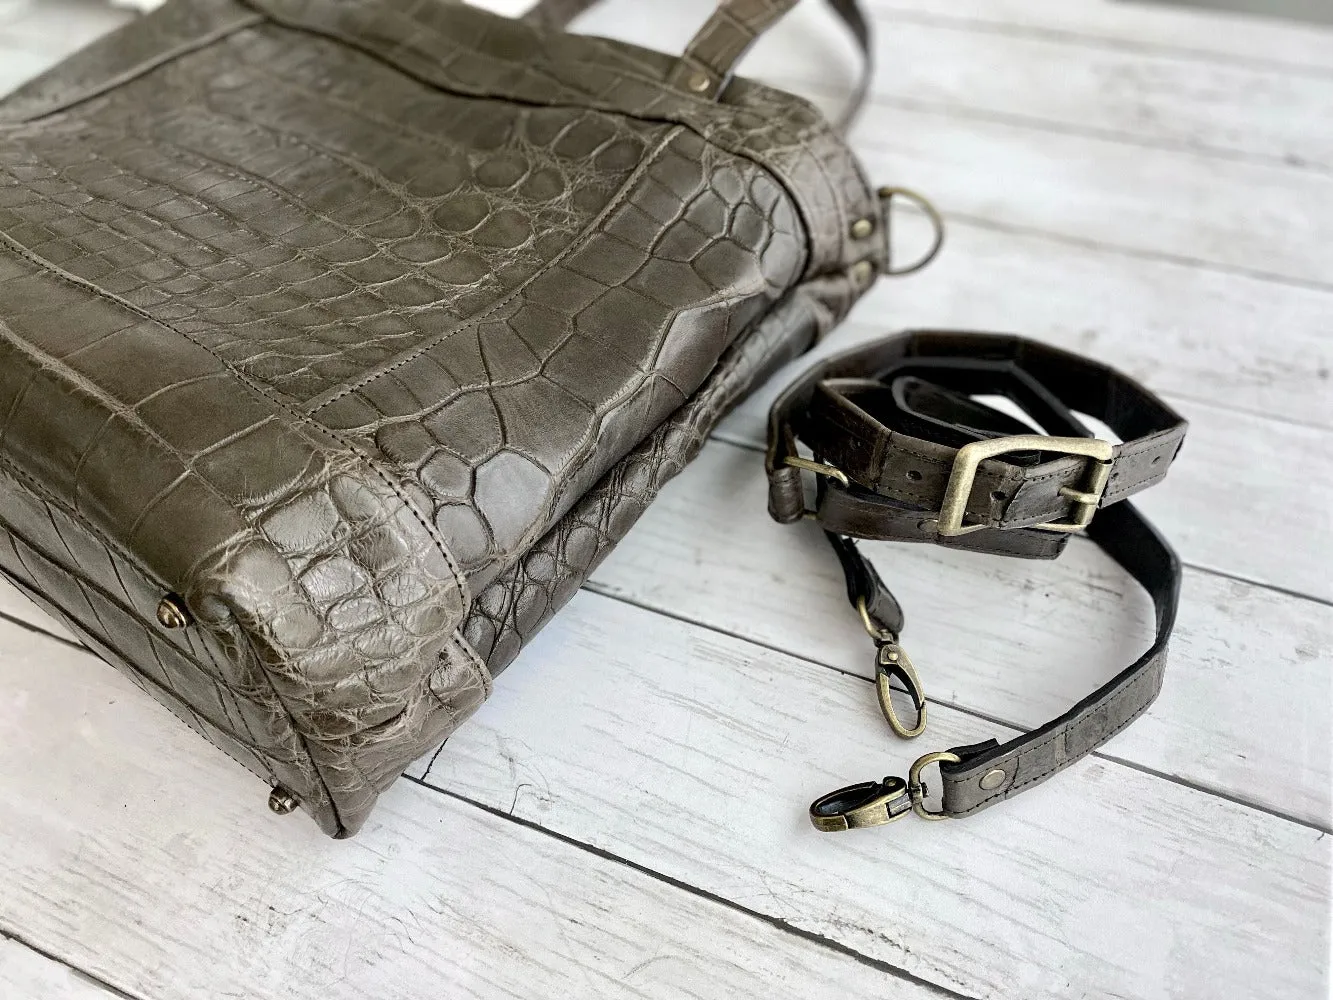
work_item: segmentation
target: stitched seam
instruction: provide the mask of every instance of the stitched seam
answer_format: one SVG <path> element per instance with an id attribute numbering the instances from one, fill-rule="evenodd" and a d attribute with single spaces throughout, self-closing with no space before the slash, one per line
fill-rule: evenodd
<path id="1" fill-rule="evenodd" d="M 781 170 L 741 144 L 725 143 L 695 124 L 666 117 L 633 112 L 602 102 L 595 95 L 585 95 L 583 103 L 562 101 L 540 102 L 479 89 L 472 91 L 459 88 L 456 83 L 442 83 L 408 68 L 391 56 L 381 54 L 341 33 L 290 21 L 274 14 L 257 0 L 238 0 L 258 11 L 273 24 L 291 31 L 323 38 L 367 56 L 428 87 L 461 98 L 504 102 L 527 107 L 587 110 L 642 121 L 676 125 L 693 133 L 705 142 L 730 154 L 749 160 L 774 178 L 790 198 L 805 228 L 808 245 L 813 243 L 814 226 L 807 207 L 796 189 Z M 845 142 L 832 125 L 806 100 L 788 92 L 761 84 L 751 84 L 764 90 L 781 95 L 814 111 L 819 118 L 813 125 L 792 130 L 790 144 L 809 150 L 815 138 L 830 138 L 846 148 Z M 616 63 L 615 73 L 659 88 L 674 99 L 683 100 L 696 108 L 715 111 L 726 106 L 713 99 L 698 98 L 672 86 L 669 80 L 639 75 Z M 829 185 L 834 194 L 833 203 L 841 209 L 844 200 L 836 194 L 837 189 Z M 870 196 L 869 186 L 860 175 L 865 195 Z M 823 276 L 803 273 L 802 280 Z M 806 268 L 814 254 L 809 252 L 805 264 Z M 837 274 L 842 269 L 836 268 L 824 274 Z M 821 175 L 828 176 L 821 162 Z"/>
<path id="2" fill-rule="evenodd" d="M 163 323 L 124 300 L 88 282 L 84 282 L 17 244 L 1 232 L 0 237 L 15 252 L 67 284 L 92 292 L 181 337 L 207 353 L 235 378 L 302 424 L 307 424 L 337 441 L 365 462 L 366 466 L 379 477 L 399 499 L 435 543 L 453 574 L 466 606 L 470 605 L 470 597 L 464 577 L 439 536 L 426 522 L 414 504 L 409 501 L 397 485 L 384 474 L 373 460 L 350 442 L 283 403 L 267 390 L 230 366 L 212 350 L 168 324 Z M 323 772 L 310 752 L 307 735 L 296 723 L 296 719 L 288 709 L 294 730 L 302 741 L 317 776 L 332 800 Z M 260 659 L 258 664 L 271 687 L 275 683 Z M 236 623 L 253 650 L 253 639 L 248 630 Z M 341 827 L 341 819 L 334 804 L 335 814 Z M 279 702 L 286 706 L 279 695 Z"/>
<path id="3" fill-rule="evenodd" d="M 976 811 L 994 800 L 1007 797 L 1077 762 L 1097 748 L 1102 746 L 1147 710 L 1154 702 L 1148 701 L 1137 709 L 1087 751 L 1075 757 L 1064 760 L 1036 775 L 1027 778 L 987 797 L 960 813 L 950 813 L 958 816 L 967 815 Z M 1024 750 L 1012 760 L 1017 771 L 1023 758 L 1048 746 L 1057 739 L 1063 739 L 1071 730 L 1071 725 L 1065 725 L 1037 744 Z M 1121 696 L 1127 695 L 1155 674 L 1150 670 L 1141 674 L 1120 692 Z M 966 778 L 953 779 L 959 784 L 972 780 L 970 775 Z M 992 765 L 999 766 L 1000 761 L 992 761 Z M 1165 648 L 1160 655 L 1165 657 Z"/>
<path id="4" fill-rule="evenodd" d="M 130 679 L 137 683 L 146 683 L 172 700 L 181 704 L 190 714 L 208 723 L 223 732 L 228 732 L 202 715 L 177 694 L 133 666 L 133 661 L 127 656 L 111 641 L 109 636 L 96 636 L 91 640 L 105 647 L 129 667 Z M 75 632 L 92 636 L 91 630 L 81 621 L 68 614 L 63 608 L 46 598 L 10 571 L 0 567 L 0 575 L 36 603 L 38 599 L 55 611 L 63 622 Z M 263 775 L 222 747 L 206 734 L 191 726 L 195 733 L 232 760 L 260 779 L 275 778 L 273 774 Z M 233 733 L 228 733 L 239 745 L 251 750 L 259 758 L 267 756 L 264 751 L 248 744 Z M 105 593 L 104 588 L 96 587 L 114 603 L 119 603 Z M 6 528 L 9 534 L 19 538 L 18 533 Z M 179 718 L 179 714 L 169 706 L 164 706 Z M 37 550 L 28 540 L 24 539 L 25 543 Z M 96 655 L 93 650 L 87 649 L 91 655 Z"/>
<path id="5" fill-rule="evenodd" d="M 617 209 L 621 207 L 676 137 L 685 130 L 678 125 L 668 131 L 625 181 L 613 199 L 585 227 L 580 236 L 568 245 L 520 284 L 485 310 L 469 318 L 458 326 L 421 345 L 411 349 L 409 353 L 355 382 L 345 385 L 333 395 L 323 399 L 324 394 L 307 404 L 308 412 L 312 417 L 330 405 L 406 365 L 456 336 L 482 323 L 504 306 L 509 304 L 533 283 L 578 249 L 583 249 L 602 223 Z"/>
<path id="6" fill-rule="evenodd" d="M 316 431 L 316 437 L 324 435 L 340 444 L 366 464 L 399 499 L 432 539 L 452 572 L 466 603 L 470 603 L 465 578 L 439 535 L 396 483 L 379 466 L 373 457 L 363 452 L 353 442 L 285 403 L 275 392 L 229 364 L 215 351 L 171 325 L 156 318 L 138 307 L 90 282 L 68 273 L 0 232 L 0 237 L 14 253 L 35 264 L 59 280 L 105 299 L 180 337 L 211 356 L 234 378 L 302 425 L 307 425 Z"/>
<path id="7" fill-rule="evenodd" d="M 141 581 L 156 589 L 166 589 L 150 572 L 112 541 L 103 537 L 81 514 L 66 507 L 56 498 L 46 492 L 40 483 L 0 455 L 0 466 L 17 479 L 28 480 L 14 484 L 21 488 L 26 488 L 40 501 L 60 510 L 78 524 L 98 543 L 114 553 L 127 563 L 127 568 L 135 572 Z M 0 519 L 0 529 L 13 538 L 19 539 L 35 553 L 56 567 L 67 570 L 72 568 L 44 547 L 38 544 L 5 520 Z M 81 581 L 109 602 L 143 624 L 147 632 L 153 627 L 133 605 L 124 602 L 104 586 L 85 576 Z M 245 691 L 227 679 L 220 667 L 216 676 L 197 664 L 200 673 L 229 694 L 244 697 Z M 188 660 L 198 659 L 178 648 L 173 646 Z M 217 661 L 209 651 L 209 657 L 217 666 Z"/>
<path id="8" fill-rule="evenodd" d="M 11 123 L 0 122 L 0 127 L 14 127 L 35 122 L 52 115 L 62 113 L 114 90 L 184 57 L 206 48 L 233 35 L 266 22 L 266 18 L 261 14 L 255 13 L 237 22 L 223 26 L 167 49 L 100 83 L 92 89 L 68 99 L 54 107 Z"/>

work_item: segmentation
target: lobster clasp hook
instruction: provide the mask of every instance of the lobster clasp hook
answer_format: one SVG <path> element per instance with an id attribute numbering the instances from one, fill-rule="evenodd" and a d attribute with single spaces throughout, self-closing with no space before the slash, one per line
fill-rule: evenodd
<path id="1" fill-rule="evenodd" d="M 878 782 L 863 782 L 837 789 L 815 800 L 809 808 L 809 816 L 816 829 L 825 832 L 833 832 L 884 825 L 901 818 L 913 809 L 907 782 L 899 777 L 886 777 Z"/>
<path id="2" fill-rule="evenodd" d="M 881 711 L 895 734 L 904 739 L 911 739 L 924 733 L 927 721 L 927 702 L 919 679 L 911 661 L 905 650 L 894 641 L 886 641 L 879 645 L 876 668 L 876 691 Z M 900 680 L 912 702 L 916 712 L 916 724 L 910 727 L 903 723 L 892 701 L 892 690 L 890 682 L 895 676 Z"/>

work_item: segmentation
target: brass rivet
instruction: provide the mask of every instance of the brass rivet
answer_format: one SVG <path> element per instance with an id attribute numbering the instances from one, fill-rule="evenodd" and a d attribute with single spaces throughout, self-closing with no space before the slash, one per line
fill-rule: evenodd
<path id="1" fill-rule="evenodd" d="M 278 785 L 273 788 L 268 800 L 268 805 L 271 811 L 278 815 L 287 815 L 295 811 L 299 805 L 297 798 L 290 792 L 282 786 Z"/>
<path id="2" fill-rule="evenodd" d="M 707 91 L 710 87 L 712 82 L 710 78 L 706 73 L 698 72 L 690 76 L 687 81 L 687 85 L 690 90 L 699 93 Z"/>
<path id="3" fill-rule="evenodd" d="M 161 599 L 156 612 L 156 616 L 160 624 L 166 629 L 178 629 L 186 627 L 190 622 L 190 616 L 181 598 L 173 594 L 169 594 Z"/>
<path id="4" fill-rule="evenodd" d="M 869 260 L 862 260 L 854 264 L 850 270 L 850 274 L 853 281 L 858 285 L 863 285 L 868 283 L 871 279 L 873 275 L 874 266 Z"/>
<path id="5" fill-rule="evenodd" d="M 874 221 L 870 218 L 860 218 L 853 223 L 850 230 L 851 237 L 854 239 L 863 239 L 871 235 L 874 231 L 875 226 Z"/>
<path id="6" fill-rule="evenodd" d="M 981 778 L 979 784 L 982 789 L 987 790 L 993 790 L 1003 784 L 1007 777 L 1006 773 L 1003 769 L 995 768 L 985 773 Z"/>

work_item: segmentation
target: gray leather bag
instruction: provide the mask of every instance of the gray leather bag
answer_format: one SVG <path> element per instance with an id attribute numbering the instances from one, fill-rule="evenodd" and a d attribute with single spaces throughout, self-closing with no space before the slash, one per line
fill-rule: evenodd
<path id="1" fill-rule="evenodd" d="M 725 0 L 682 58 L 558 30 L 584 3 L 548 3 L 524 22 L 444 0 L 175 0 L 0 101 L 0 565 L 4 575 L 213 743 L 274 786 L 275 809 L 303 808 L 332 836 L 355 834 L 383 789 L 476 709 L 498 673 L 571 595 L 738 398 L 826 333 L 889 264 L 882 203 L 837 131 L 803 99 L 729 75 L 748 43 L 796 0 Z"/>

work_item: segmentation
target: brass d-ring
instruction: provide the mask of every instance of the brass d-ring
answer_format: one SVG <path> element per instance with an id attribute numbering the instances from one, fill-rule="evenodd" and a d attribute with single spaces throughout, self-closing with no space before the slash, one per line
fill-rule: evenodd
<path id="1" fill-rule="evenodd" d="M 913 811 L 924 820 L 940 820 L 949 818 L 945 811 L 929 811 L 924 804 L 925 788 L 920 779 L 924 768 L 935 762 L 960 763 L 962 758 L 954 753 L 946 751 L 928 753 L 917 759 L 912 765 L 909 772 L 908 787 Z"/>
<path id="2" fill-rule="evenodd" d="M 881 187 L 877 193 L 882 204 L 886 230 L 889 230 L 889 214 L 891 210 L 891 202 L 894 197 L 899 197 L 919 207 L 930 221 L 934 231 L 933 243 L 924 255 L 907 267 L 894 269 L 890 260 L 888 268 L 884 273 L 888 276 L 900 276 L 913 273 L 927 266 L 939 253 L 943 245 L 945 234 L 944 222 L 939 212 L 927 198 L 905 187 Z"/>

